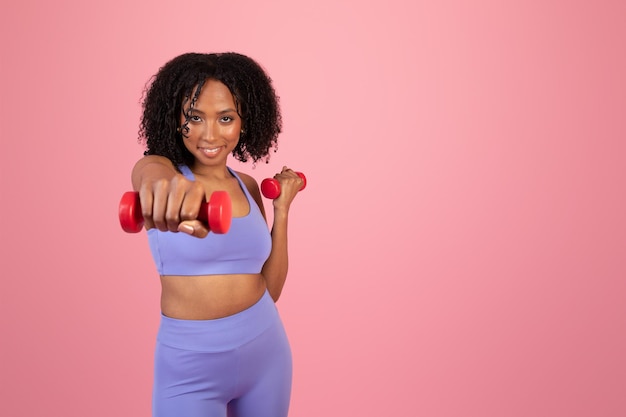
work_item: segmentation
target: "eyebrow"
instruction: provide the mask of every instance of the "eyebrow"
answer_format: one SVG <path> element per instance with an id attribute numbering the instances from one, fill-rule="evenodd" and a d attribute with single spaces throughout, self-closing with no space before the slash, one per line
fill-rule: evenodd
<path id="1" fill-rule="evenodd" d="M 231 108 L 226 108 L 228 109 L 221 110 L 217 112 L 217 114 L 236 113 L 238 112 L 236 110 Z M 189 108 L 189 107 L 184 111 L 188 112 L 197 113 L 205 115 L 206 114 L 202 111 L 196 108 Z"/>

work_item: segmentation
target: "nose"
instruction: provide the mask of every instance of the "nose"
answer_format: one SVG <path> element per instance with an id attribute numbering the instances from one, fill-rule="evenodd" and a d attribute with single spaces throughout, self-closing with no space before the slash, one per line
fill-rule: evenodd
<path id="1" fill-rule="evenodd" d="M 204 126 L 204 128 L 202 138 L 203 139 L 210 142 L 211 141 L 215 139 L 218 135 L 217 131 L 219 126 L 214 122 L 206 122 Z"/>
<path id="2" fill-rule="evenodd" d="M 204 130 L 201 138 L 208 142 L 211 142 L 215 140 L 220 136 L 219 131 L 220 127 L 218 123 L 209 121 L 204 124 Z"/>

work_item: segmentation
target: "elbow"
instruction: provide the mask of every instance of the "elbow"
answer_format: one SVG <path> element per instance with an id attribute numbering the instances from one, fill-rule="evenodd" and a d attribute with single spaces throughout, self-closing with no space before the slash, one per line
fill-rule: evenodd
<path id="1" fill-rule="evenodd" d="M 279 299 L 281 294 L 281 290 L 269 290 L 268 288 L 268 291 L 270 295 L 274 302 L 275 304 Z"/>
<path id="2" fill-rule="evenodd" d="M 261 276 L 264 278 L 266 288 L 273 301 L 277 302 L 282 292 L 285 282 L 287 274 L 286 270 L 277 272 L 271 270 L 268 268 L 261 272 Z"/>

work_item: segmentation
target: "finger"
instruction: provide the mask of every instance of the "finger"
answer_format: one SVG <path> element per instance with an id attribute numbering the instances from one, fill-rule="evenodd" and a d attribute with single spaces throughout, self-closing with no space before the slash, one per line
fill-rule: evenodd
<path id="1" fill-rule="evenodd" d="M 173 232 L 178 231 L 178 227 L 181 221 L 180 214 L 183 201 L 185 195 L 184 190 L 178 187 L 173 187 L 168 194 L 167 199 L 167 205 L 165 213 L 165 221 L 167 230 Z"/>
<path id="2" fill-rule="evenodd" d="M 180 176 L 175 176 L 172 180 L 169 186 L 169 191 L 165 216 L 167 226 L 167 230 L 174 232 L 178 231 L 179 223 L 184 220 L 194 220 L 197 216 L 198 210 L 204 194 L 203 187 L 198 183 L 190 181 L 185 178 Z"/>
<path id="3" fill-rule="evenodd" d="M 150 229 L 155 227 L 153 220 L 153 196 L 152 191 L 142 187 L 139 191 L 140 204 L 142 215 L 144 219 L 144 226 L 146 230 Z"/>
<path id="4" fill-rule="evenodd" d="M 178 231 L 195 237 L 202 238 L 206 237 L 210 231 L 198 220 L 189 220 L 185 221 L 179 223 L 177 230 Z"/>
<path id="5" fill-rule="evenodd" d="M 199 212 L 200 207 L 202 202 L 205 201 L 205 191 L 201 184 L 197 183 L 193 183 L 189 189 L 186 192 L 183 199 L 180 211 L 180 221 L 193 220 L 197 219 Z"/>
<path id="6" fill-rule="evenodd" d="M 302 178 L 294 171 L 292 170 L 288 170 L 281 174 L 279 179 L 281 183 L 288 184 L 300 185 L 301 186 L 303 182 Z"/>
<path id="7" fill-rule="evenodd" d="M 168 195 L 169 186 L 169 182 L 165 181 L 159 181 L 146 187 L 146 195 L 150 194 L 152 203 L 148 205 L 147 203 L 145 208 L 142 201 L 142 208 L 145 219 L 149 219 L 151 225 L 161 231 L 167 231 L 166 215 Z"/>
<path id="8" fill-rule="evenodd" d="M 281 171 L 282 174 L 286 174 L 290 176 L 297 175 L 295 171 L 292 169 L 284 165 Z"/>
<path id="9" fill-rule="evenodd" d="M 278 180 L 286 178 L 289 178 L 297 175 L 293 170 L 285 166 L 284 166 L 280 172 L 274 175 L 274 178 Z"/>

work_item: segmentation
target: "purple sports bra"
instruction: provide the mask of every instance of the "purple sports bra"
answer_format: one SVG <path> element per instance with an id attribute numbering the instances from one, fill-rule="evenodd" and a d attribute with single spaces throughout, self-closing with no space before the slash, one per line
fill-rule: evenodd
<path id="1" fill-rule="evenodd" d="M 228 168 L 230 172 L 238 181 L 247 198 L 250 209 L 248 214 L 243 217 L 233 217 L 229 231 L 225 234 L 210 233 L 206 238 L 197 238 L 184 233 L 162 232 L 154 228 L 147 231 L 149 244 L 156 267 L 160 275 L 207 275 L 230 274 L 255 274 L 260 272 L 271 251 L 271 236 L 266 222 L 257 204 L 239 177 L 232 169 Z M 187 166 L 180 166 L 181 172 L 187 179 L 196 180 L 193 174 Z"/>

